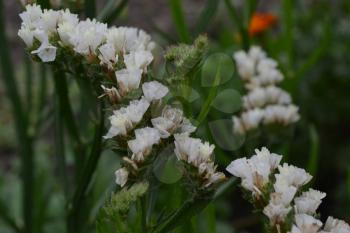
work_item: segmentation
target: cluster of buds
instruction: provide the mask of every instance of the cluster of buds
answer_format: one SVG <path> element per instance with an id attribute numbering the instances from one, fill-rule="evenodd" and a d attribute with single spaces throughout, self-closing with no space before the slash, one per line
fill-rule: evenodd
<path id="1" fill-rule="evenodd" d="M 247 93 L 243 98 L 243 109 L 240 116 L 233 116 L 233 129 L 234 133 L 243 134 L 250 130 L 257 128 L 262 124 L 266 125 L 275 123 L 283 125 L 288 125 L 295 122 L 299 119 L 298 109 L 299 108 L 292 104 L 290 94 L 275 85 L 283 80 L 283 75 L 277 68 L 277 61 L 267 57 L 264 51 L 262 51 L 260 47 L 253 46 L 248 52 L 243 51 L 239 51 L 234 54 L 234 57 L 239 75 L 244 82 Z"/>
<path id="2" fill-rule="evenodd" d="M 329 217 L 322 231 L 322 222 L 317 219 L 317 210 L 326 194 L 322 192 L 312 189 L 302 192 L 300 196 L 297 196 L 298 191 L 312 179 L 312 176 L 303 169 L 287 164 L 279 165 L 282 158 L 282 156 L 275 154 L 269 152 L 265 147 L 260 150 L 255 150 L 256 154 L 249 159 L 245 158 L 238 159 L 234 161 L 226 168 L 228 172 L 240 178 L 243 189 L 251 193 L 252 203 L 268 217 L 269 221 L 269 226 L 272 232 L 308 233 L 327 232 L 335 232 L 350 233 L 350 226 L 344 222 Z"/>

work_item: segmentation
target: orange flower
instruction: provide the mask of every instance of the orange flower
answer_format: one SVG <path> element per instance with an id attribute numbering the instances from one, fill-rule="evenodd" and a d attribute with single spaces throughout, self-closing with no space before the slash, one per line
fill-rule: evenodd
<path id="1" fill-rule="evenodd" d="M 265 31 L 271 27 L 277 22 L 277 18 L 275 15 L 267 13 L 255 13 L 252 18 L 250 22 L 249 29 L 249 35 L 252 37 L 257 35 Z"/>

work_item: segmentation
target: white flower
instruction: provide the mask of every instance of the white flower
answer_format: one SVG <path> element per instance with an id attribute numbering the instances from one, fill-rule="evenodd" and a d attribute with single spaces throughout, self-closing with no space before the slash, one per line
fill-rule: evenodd
<path id="1" fill-rule="evenodd" d="M 40 59 L 44 62 L 51 62 L 55 60 L 56 56 L 56 52 L 57 48 L 49 43 L 48 36 L 43 30 L 40 30 L 38 29 L 34 31 L 34 37 L 40 41 L 41 43 L 40 47 L 37 49 L 32 51 L 31 53 L 33 54 L 37 54 Z"/>
<path id="2" fill-rule="evenodd" d="M 109 117 L 110 122 L 111 126 L 106 136 L 104 136 L 105 139 L 109 139 L 119 135 L 123 135 L 125 136 L 128 132 L 130 130 L 138 123 L 140 122 L 144 114 L 147 110 L 149 106 L 149 102 L 147 101 L 143 98 L 139 100 L 131 101 L 129 105 L 129 106 L 121 108 L 118 110 L 113 112 L 113 115 Z"/>
<path id="3" fill-rule="evenodd" d="M 76 14 L 72 14 L 69 9 L 64 9 L 66 10 L 61 10 L 60 13 L 61 14 L 58 22 L 59 24 L 66 23 L 70 23 L 72 25 L 76 26 L 79 22 L 78 15 Z"/>
<path id="4" fill-rule="evenodd" d="M 22 25 L 22 26 L 18 32 L 18 36 L 23 40 L 27 47 L 31 47 L 33 46 L 34 38 L 34 31 L 33 31 L 29 28 L 25 26 Z"/>
<path id="5" fill-rule="evenodd" d="M 88 19 L 84 21 L 80 21 L 74 30 L 70 37 L 70 42 L 73 46 L 75 51 L 83 55 L 94 54 L 96 53 L 96 49 L 105 41 L 107 31 L 107 25 L 102 23 L 96 22 L 95 18 L 92 20 Z"/>
<path id="6" fill-rule="evenodd" d="M 215 147 L 214 145 L 210 145 L 208 142 L 202 143 L 200 139 L 193 138 L 189 137 L 187 133 L 183 133 L 185 134 L 176 134 L 174 135 L 175 139 L 175 150 L 174 150 L 176 157 L 177 155 L 178 160 L 183 160 L 193 165 L 194 166 L 199 167 L 200 164 L 211 160 L 211 156 L 213 151 Z"/>
<path id="7" fill-rule="evenodd" d="M 278 167 L 279 172 L 280 173 L 275 175 L 276 179 L 276 182 L 282 181 L 282 180 L 287 183 L 287 185 L 293 186 L 297 188 L 298 188 L 308 183 L 312 178 L 312 176 L 303 169 L 284 163 L 283 165 Z"/>
<path id="8" fill-rule="evenodd" d="M 281 194 L 279 193 L 272 193 L 270 196 L 270 201 L 268 205 L 264 208 L 263 213 L 269 218 L 270 222 L 271 225 L 275 225 L 284 221 L 287 215 L 288 215 L 292 208 L 289 206 L 284 205 L 282 201 L 281 200 Z"/>
<path id="9" fill-rule="evenodd" d="M 142 119 L 143 116 L 147 110 L 149 108 L 150 104 L 144 97 L 141 97 L 141 99 L 132 101 L 130 103 L 126 110 L 127 110 L 127 113 L 131 121 L 135 124 L 139 123 Z"/>
<path id="10" fill-rule="evenodd" d="M 116 55 L 116 52 L 114 46 L 111 44 L 105 44 L 101 46 L 98 49 L 100 53 L 98 57 L 100 60 L 100 64 L 106 64 L 109 69 L 113 69 L 114 64 L 118 61 L 118 55 Z"/>
<path id="11" fill-rule="evenodd" d="M 138 69 L 129 70 L 127 69 L 123 69 L 115 72 L 116 77 L 120 88 L 119 89 L 122 95 L 124 95 L 129 92 L 138 88 L 140 84 L 142 75 L 142 70 Z"/>
<path id="12" fill-rule="evenodd" d="M 269 177 L 272 171 L 276 169 L 281 160 L 282 156 L 268 152 L 267 148 L 263 147 L 261 151 L 255 150 L 256 154 L 249 159 L 243 158 L 235 160 L 227 166 L 226 170 L 235 176 L 240 177 L 242 180 L 241 185 L 246 189 L 252 191 L 256 195 L 260 195 L 263 188 L 269 181 Z"/>
<path id="13" fill-rule="evenodd" d="M 263 119 L 264 115 L 264 111 L 262 109 L 256 108 L 255 109 L 249 110 L 246 112 L 242 113 L 241 118 L 241 120 L 243 124 L 246 131 L 257 128 Z"/>
<path id="14" fill-rule="evenodd" d="M 296 214 L 295 217 L 295 221 L 296 225 L 294 225 L 292 229 L 292 233 L 296 232 L 305 233 L 317 233 L 318 231 L 322 226 L 322 222 L 309 215 L 303 214 Z"/>
<path id="15" fill-rule="evenodd" d="M 144 71 L 147 71 L 147 67 L 152 61 L 153 60 L 153 56 L 151 52 L 147 51 L 133 51 L 128 54 L 124 55 L 124 62 L 128 70 L 129 69 L 140 69 Z"/>
<path id="16" fill-rule="evenodd" d="M 326 193 L 311 189 L 310 188 L 308 192 L 303 192 L 301 196 L 294 199 L 295 207 L 295 211 L 296 213 L 300 213 L 312 215 L 315 214 L 317 209 L 322 202 L 322 200 L 326 195 Z"/>
<path id="17" fill-rule="evenodd" d="M 188 119 L 184 117 L 182 121 L 182 124 L 180 126 L 180 133 L 185 133 L 190 134 L 196 131 L 197 128 L 193 125 L 192 124 L 189 119 Z"/>
<path id="18" fill-rule="evenodd" d="M 154 46 L 154 42 L 151 41 L 151 37 L 146 33 L 143 31 L 136 28 L 126 27 L 113 27 L 108 30 L 107 39 L 107 43 L 109 43 L 113 44 L 117 52 L 119 52 L 128 53 L 132 51 L 136 51 L 145 50 L 150 51 L 152 50 Z"/>
<path id="19" fill-rule="evenodd" d="M 181 124 L 183 120 L 183 113 L 180 109 L 174 108 L 169 107 L 171 106 L 167 106 L 163 109 L 162 114 L 162 116 L 155 118 L 151 120 L 153 126 L 157 129 L 158 129 L 160 134 L 162 138 L 168 138 Z"/>
<path id="20" fill-rule="evenodd" d="M 289 125 L 287 124 L 293 123 L 299 120 L 300 117 L 298 113 L 298 107 L 291 105 L 286 106 L 280 105 L 270 105 L 272 106 L 267 106 L 265 109 L 263 123 L 265 124 L 276 123 L 280 123 L 284 125 Z"/>
<path id="21" fill-rule="evenodd" d="M 266 58 L 266 53 L 260 48 L 262 47 L 256 46 L 252 46 L 249 50 L 248 55 L 249 53 L 249 57 L 255 61 L 256 62 L 257 62 L 265 58 Z"/>
<path id="22" fill-rule="evenodd" d="M 133 153 L 132 158 L 132 160 L 139 162 L 145 161 L 144 160 L 146 155 L 147 156 L 151 151 L 152 147 L 154 144 L 158 144 L 160 140 L 160 136 L 158 130 L 148 127 L 144 127 L 146 128 L 136 129 L 135 132 L 135 137 L 137 137 L 133 140 L 129 140 L 128 142 L 128 146 Z"/>
<path id="23" fill-rule="evenodd" d="M 239 134 L 243 134 L 245 133 L 245 129 L 243 123 L 239 117 L 234 116 L 232 117 L 233 125 L 233 132 Z"/>
<path id="24" fill-rule="evenodd" d="M 105 139 L 109 139 L 119 135 L 124 135 L 124 137 L 131 128 L 132 130 L 133 125 L 131 121 L 128 116 L 126 108 L 122 108 L 114 112 L 113 115 L 109 117 L 109 118 L 111 125 L 111 126 L 108 132 L 104 137 Z"/>
<path id="25" fill-rule="evenodd" d="M 78 18 L 79 17 L 75 14 L 70 13 L 69 9 L 64 10 L 66 11 L 61 11 L 61 16 L 59 20 L 58 25 L 57 31 L 60 37 L 61 41 L 64 45 L 71 45 L 70 37 L 71 39 L 71 37 L 74 33 L 76 27 L 79 21 Z"/>
<path id="26" fill-rule="evenodd" d="M 37 54 L 40 59 L 44 62 L 51 62 L 55 60 L 56 56 L 56 52 L 57 48 L 56 47 L 49 44 L 42 44 L 38 49 L 31 52 L 33 54 Z"/>
<path id="27" fill-rule="evenodd" d="M 274 187 L 275 193 L 279 194 L 280 196 L 280 203 L 281 203 L 286 206 L 289 206 L 295 196 L 297 189 L 296 187 L 288 184 L 286 180 L 280 179 L 276 181 L 273 187 Z"/>
<path id="28" fill-rule="evenodd" d="M 52 33 L 56 32 L 58 22 L 60 17 L 60 13 L 59 11 L 51 10 L 44 9 L 43 14 L 42 12 L 41 18 L 39 22 L 38 27 L 48 33 Z"/>
<path id="29" fill-rule="evenodd" d="M 243 104 L 246 109 L 256 108 L 263 107 L 266 103 L 267 102 L 266 99 L 267 98 L 266 94 L 265 89 L 261 88 L 255 88 L 255 89 L 248 93 L 248 95 L 244 96 L 243 99 Z"/>
<path id="30" fill-rule="evenodd" d="M 158 100 L 164 97 L 169 91 L 169 89 L 168 88 L 157 81 L 149 81 L 151 82 L 147 82 L 142 85 L 142 89 L 145 97 L 148 101 Z"/>
<path id="31" fill-rule="evenodd" d="M 126 168 L 121 168 L 115 171 L 115 173 L 116 181 L 115 179 L 116 184 L 120 185 L 122 187 L 125 185 L 128 179 L 129 172 L 128 171 Z"/>
<path id="32" fill-rule="evenodd" d="M 243 80 L 247 81 L 251 79 L 254 76 L 255 72 L 255 63 L 254 59 L 252 59 L 243 51 L 239 51 L 234 54 L 234 57 L 238 71 L 239 74 Z"/>
<path id="33" fill-rule="evenodd" d="M 35 4 L 31 5 L 26 5 L 26 11 L 25 11 L 20 14 L 19 15 L 22 20 L 22 25 L 23 25 L 33 30 L 37 27 L 37 25 L 40 20 L 42 15 L 42 11 L 41 7 Z"/>
<path id="34" fill-rule="evenodd" d="M 325 224 L 323 231 L 320 231 L 320 233 L 350 233 L 350 226 L 345 222 L 341 220 L 333 218 L 334 217 L 328 217 L 328 218 Z"/>

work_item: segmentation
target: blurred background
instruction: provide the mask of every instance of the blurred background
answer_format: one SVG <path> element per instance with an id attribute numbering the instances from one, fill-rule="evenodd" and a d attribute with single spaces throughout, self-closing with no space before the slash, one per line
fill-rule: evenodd
<path id="1" fill-rule="evenodd" d="M 218 145 L 221 154 L 218 158 L 223 167 L 234 158 L 253 155 L 253 147 L 267 145 L 272 151 L 283 153 L 289 163 L 305 168 L 314 176 L 313 187 L 328 194 L 320 208 L 322 221 L 329 215 L 350 221 L 350 24 L 350 0 L 280 0 L 257 1 L 257 5 L 252 14 L 245 14 L 247 1 L 241 0 L 188 0 L 176 1 L 152 0 L 113 1 L 123 5 L 115 18 L 111 16 L 106 21 L 111 25 L 122 25 L 139 27 L 147 31 L 160 46 L 159 52 L 169 45 L 181 42 L 191 43 L 198 34 L 207 34 L 210 40 L 210 53 L 225 53 L 231 57 L 233 52 L 245 47 L 247 38 L 242 34 L 239 22 L 246 22 L 249 27 L 249 43 L 262 46 L 270 56 L 279 61 L 280 67 L 286 78 L 282 86 L 292 94 L 294 103 L 300 107 L 301 120 L 291 129 L 286 129 L 286 133 L 271 132 L 245 140 L 246 146 L 242 147 L 228 148 Z M 20 1 L 8 0 L 3 1 L 1 23 L 5 28 L 4 33 L 8 42 L 6 48 L 0 46 L 2 59 L 0 86 L 0 233 L 13 232 L 17 225 L 23 224 L 21 209 L 23 188 L 20 179 L 21 164 L 30 163 L 36 167 L 34 176 L 32 205 L 36 232 L 65 232 L 64 195 L 65 190 L 58 183 L 60 176 L 57 170 L 57 153 L 55 132 L 53 87 L 50 70 L 46 67 L 32 62 L 26 53 L 24 45 L 17 35 L 20 24 L 19 13 L 24 9 Z M 216 203 L 216 232 L 261 232 L 259 217 L 254 214 L 249 203 L 242 199 L 240 190 L 236 186 Z M 8 74 L 16 80 L 20 100 L 23 104 L 23 111 L 31 123 L 27 130 L 35 143 L 32 162 L 18 156 L 18 138 L 15 125 L 16 117 L 6 91 L 4 81 Z M 91 198 L 95 200 L 91 212 L 96 214 L 114 180 L 113 174 L 119 160 L 108 151 L 104 151 L 98 166 L 93 185 Z M 209 113 L 205 124 L 209 125 L 213 122 L 225 123 L 232 116 L 232 112 L 224 113 L 214 110 Z M 222 90 L 233 89 L 242 94 L 242 86 L 236 73 L 229 81 L 221 86 Z M 193 87 L 199 94 L 192 104 L 200 107 L 208 91 L 198 81 Z M 51 3 L 53 7 L 70 7 L 75 11 L 84 5 L 79 1 L 64 1 L 56 0 Z M 70 88 L 70 97 L 73 103 L 79 103 L 79 93 L 73 84 Z M 104 12 L 106 4 L 112 1 L 97 1 L 97 12 Z M 70 171 L 70 151 L 63 146 L 62 151 L 67 153 L 67 176 Z M 9 70 L 5 59 L 5 49 L 9 52 L 13 70 Z M 231 99 L 227 97 L 219 101 L 230 104 Z M 199 230 L 205 215 L 199 217 Z M 212 136 L 211 141 L 220 145 Z M 183 12 L 178 11 L 179 2 Z M 83 121 L 78 126 L 84 128 Z M 206 228 L 197 232 L 207 232 Z M 76 107 L 77 117 L 80 110 Z"/>

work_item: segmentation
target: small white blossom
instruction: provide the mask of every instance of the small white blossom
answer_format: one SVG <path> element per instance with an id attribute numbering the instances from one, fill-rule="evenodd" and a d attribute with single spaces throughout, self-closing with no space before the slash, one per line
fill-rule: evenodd
<path id="1" fill-rule="evenodd" d="M 312 215 L 315 214 L 317 209 L 322 202 L 322 200 L 326 195 L 327 194 L 316 190 L 310 189 L 309 191 L 305 192 L 303 192 L 301 196 L 297 197 L 294 201 L 295 205 L 295 211 L 296 213 L 300 213 Z"/>
<path id="2" fill-rule="evenodd" d="M 31 53 L 34 54 L 38 55 L 39 58 L 44 62 L 51 62 L 55 60 L 56 56 L 56 52 L 57 48 L 49 43 L 48 35 L 42 30 L 38 29 L 34 31 L 34 37 L 40 41 L 41 43 L 40 47 L 37 49 L 32 51 Z"/>
<path id="3" fill-rule="evenodd" d="M 23 40 L 27 47 L 31 47 L 33 46 L 34 38 L 34 31 L 27 27 L 22 25 L 22 26 L 18 32 L 18 36 Z"/>
<path id="4" fill-rule="evenodd" d="M 116 181 L 115 179 L 116 184 L 120 185 L 122 187 L 125 185 L 128 179 L 129 172 L 128 171 L 126 168 L 121 168 L 115 171 L 115 173 Z"/>
<path id="5" fill-rule="evenodd" d="M 239 75 L 240 75 L 242 79 L 247 81 L 251 79 L 254 76 L 255 72 L 255 63 L 254 59 L 250 58 L 245 52 L 241 51 L 234 53 L 234 59 L 235 59 Z"/>
<path id="6" fill-rule="evenodd" d="M 287 206 L 283 204 L 282 198 L 280 193 L 272 193 L 270 196 L 270 201 L 268 205 L 264 208 L 263 213 L 269 218 L 271 226 L 272 225 L 277 225 L 283 222 L 290 211 L 291 211 L 292 207 L 287 205 Z"/>
<path id="7" fill-rule="evenodd" d="M 51 10 L 44 9 L 44 10 L 41 16 L 41 20 L 39 22 L 37 26 L 41 29 L 48 33 L 52 33 L 56 32 L 57 28 L 57 26 L 60 16 L 61 16 L 59 11 Z"/>
<path id="8" fill-rule="evenodd" d="M 108 68 L 112 70 L 114 65 L 118 60 L 118 56 L 116 53 L 114 46 L 111 44 L 105 44 L 101 46 L 98 49 L 100 53 L 98 57 L 100 60 L 100 64 L 108 65 L 107 66 Z"/>
<path id="9" fill-rule="evenodd" d="M 147 82 L 142 85 L 142 89 L 145 97 L 148 101 L 158 100 L 164 97 L 169 91 L 168 87 L 167 87 L 163 85 L 157 81 L 149 81 L 151 82 Z"/>
<path id="10" fill-rule="evenodd" d="M 107 32 L 107 25 L 102 23 L 97 22 L 94 18 L 93 20 L 88 19 L 87 20 L 79 22 L 72 33 L 70 37 L 70 42 L 73 46 L 75 51 L 80 54 L 84 55 L 95 54 L 97 49 L 102 43 L 105 40 Z"/>
<path id="11" fill-rule="evenodd" d="M 242 180 L 241 185 L 246 189 L 252 191 L 254 195 L 260 195 L 263 188 L 269 182 L 269 178 L 272 171 L 276 169 L 281 160 L 282 157 L 279 155 L 271 153 L 264 146 L 261 151 L 255 150 L 256 154 L 249 159 L 245 158 L 238 159 L 233 161 L 227 166 L 226 170 L 235 176 L 240 177 Z"/>
<path id="12" fill-rule="evenodd" d="M 127 94 L 129 92 L 138 88 L 140 84 L 142 76 L 142 70 L 138 69 L 129 70 L 127 69 L 123 69 L 115 72 L 116 78 L 118 82 L 119 86 L 120 93 L 123 95 Z"/>
<path id="13" fill-rule="evenodd" d="M 119 135 L 123 135 L 125 136 L 128 132 L 130 130 L 138 123 L 140 122 L 143 116 L 147 110 L 149 106 L 149 102 L 143 98 L 139 99 L 141 100 L 135 100 L 130 102 L 129 106 L 121 108 L 118 110 L 114 111 L 112 116 L 109 117 L 110 122 L 111 126 L 106 136 L 104 136 L 105 139 L 109 139 Z"/>
<path id="14" fill-rule="evenodd" d="M 276 182 L 282 181 L 282 180 L 288 184 L 289 185 L 298 188 L 308 183 L 312 178 L 312 176 L 303 169 L 284 163 L 283 165 L 278 167 L 279 172 L 280 173 L 275 175 L 276 179 Z"/>
<path id="15" fill-rule="evenodd" d="M 154 144 L 158 144 L 160 140 L 160 136 L 158 130 L 148 127 L 144 127 L 146 128 L 136 129 L 135 132 L 135 137 L 137 137 L 133 140 L 128 141 L 128 146 L 133 153 L 132 157 L 132 161 L 133 160 L 137 162 L 142 162 L 145 160 L 145 156 L 149 155 L 151 151 Z"/>
<path id="16" fill-rule="evenodd" d="M 295 122 L 299 120 L 300 117 L 298 113 L 298 107 L 297 107 L 293 105 L 284 106 L 280 105 L 270 105 L 272 106 L 267 106 L 265 109 L 263 122 L 264 124 L 279 123 L 283 125 L 287 125 Z"/>
<path id="17" fill-rule="evenodd" d="M 176 134 L 174 135 L 175 139 L 175 154 L 179 160 L 183 160 L 197 167 L 203 162 L 205 162 L 211 159 L 211 156 L 213 151 L 215 147 L 214 145 L 210 145 L 208 142 L 202 143 L 200 139 L 192 138 L 187 135 L 189 134 Z"/>
<path id="18" fill-rule="evenodd" d="M 35 4 L 31 5 L 26 5 L 26 11 L 23 12 L 19 14 L 19 15 L 22 20 L 22 24 L 32 30 L 35 30 L 38 25 L 38 22 L 40 22 L 42 14 L 42 10 L 40 6 Z"/>
<path id="19" fill-rule="evenodd" d="M 241 121 L 244 127 L 245 131 L 249 131 L 249 130 L 257 128 L 263 119 L 264 115 L 264 111 L 262 109 L 256 108 L 255 109 L 249 110 L 241 115 Z"/>
<path id="20" fill-rule="evenodd" d="M 107 37 L 107 43 L 109 43 L 113 44 L 117 52 L 128 53 L 132 51 L 136 51 L 145 50 L 150 51 L 152 50 L 154 46 L 154 42 L 151 41 L 151 37 L 146 33 L 143 31 L 136 28 L 126 27 L 113 27 L 108 30 Z"/>
<path id="21" fill-rule="evenodd" d="M 291 233 L 317 233 L 318 231 L 322 226 L 322 222 L 309 215 L 303 214 L 296 214 L 295 217 L 295 224 L 297 225 L 293 225 Z"/>
<path id="22" fill-rule="evenodd" d="M 151 52 L 147 51 L 133 51 L 128 54 L 124 55 L 124 62 L 128 70 L 129 69 L 140 69 L 144 71 L 147 71 L 147 67 L 152 61 L 153 60 L 153 56 Z"/>
<path id="23" fill-rule="evenodd" d="M 348 224 L 344 221 L 337 219 L 336 219 L 332 217 L 328 217 L 324 226 L 324 229 L 319 233 L 350 233 L 350 228 L 349 224 Z"/>

